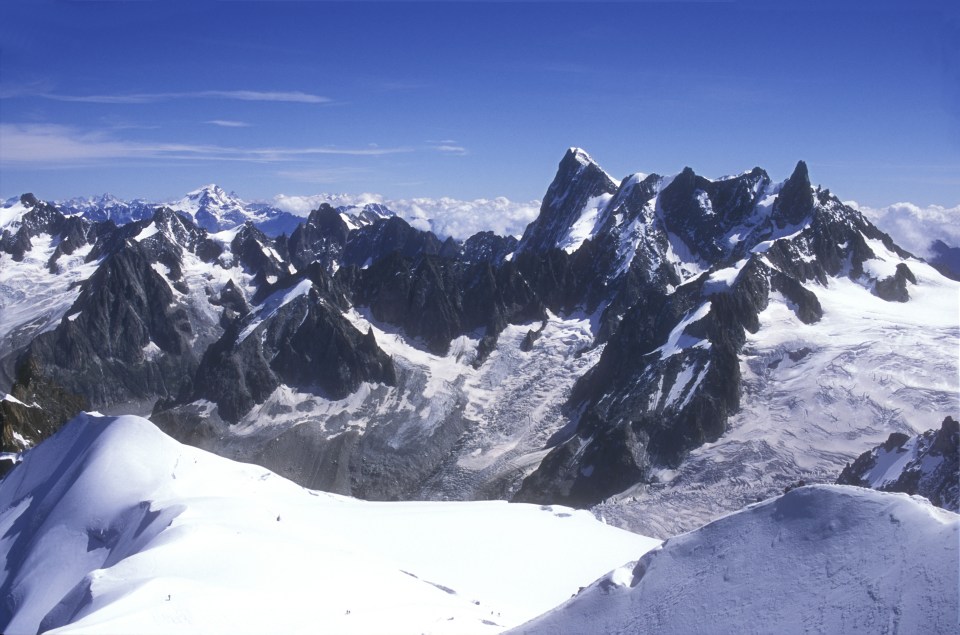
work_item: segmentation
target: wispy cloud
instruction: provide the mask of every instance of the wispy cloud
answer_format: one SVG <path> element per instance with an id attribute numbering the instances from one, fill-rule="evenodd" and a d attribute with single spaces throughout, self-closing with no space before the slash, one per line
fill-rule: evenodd
<path id="1" fill-rule="evenodd" d="M 25 90 L 3 93 L 4 98 L 29 96 L 64 102 L 110 104 L 144 104 L 183 99 L 218 99 L 248 101 L 322 104 L 332 102 L 329 97 L 297 91 L 212 90 L 185 92 L 129 93 L 83 95 L 73 95 L 50 92 L 38 92 Z"/>
<path id="2" fill-rule="evenodd" d="M 242 121 L 228 120 L 221 120 L 218 119 L 214 120 L 210 120 L 203 122 L 210 125 L 222 127 L 233 128 L 241 128 L 250 127 L 251 124 Z"/>
<path id="3" fill-rule="evenodd" d="M 324 146 L 293 148 L 249 148 L 202 144 L 191 144 L 137 141 L 117 138 L 104 131 L 86 131 L 67 126 L 50 124 L 0 124 L 0 163 L 10 165 L 84 165 L 104 160 L 127 159 L 204 160 L 274 162 L 301 160 L 323 155 L 346 156 L 379 156 L 413 152 L 414 148 L 404 147 L 383 148 L 379 147 L 351 148 Z"/>
<path id="4" fill-rule="evenodd" d="M 277 175 L 294 181 L 309 183 L 328 185 L 354 181 L 361 177 L 367 176 L 371 173 L 368 168 L 345 166 L 329 168 L 314 168 L 299 170 L 278 171 Z"/>
<path id="5" fill-rule="evenodd" d="M 430 149 L 445 154 L 460 156 L 468 155 L 468 150 L 454 140 L 446 139 L 447 140 L 433 141 L 429 140 L 424 143 L 429 144 Z"/>

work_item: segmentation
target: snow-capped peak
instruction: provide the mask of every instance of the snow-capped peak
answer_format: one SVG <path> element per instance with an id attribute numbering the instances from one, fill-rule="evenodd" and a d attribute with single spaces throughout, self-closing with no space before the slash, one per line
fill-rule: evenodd
<path id="1" fill-rule="evenodd" d="M 583 149 L 579 147 L 570 147 L 567 151 L 568 154 L 571 155 L 578 161 L 585 165 L 592 163 L 596 163 L 590 155 Z"/>
<path id="2" fill-rule="evenodd" d="M 190 192 L 180 200 L 169 205 L 174 210 L 191 216 L 199 226 L 211 232 L 217 232 L 234 227 L 254 218 L 245 202 L 232 193 L 228 194 L 224 189 L 215 184 L 209 184 Z"/>

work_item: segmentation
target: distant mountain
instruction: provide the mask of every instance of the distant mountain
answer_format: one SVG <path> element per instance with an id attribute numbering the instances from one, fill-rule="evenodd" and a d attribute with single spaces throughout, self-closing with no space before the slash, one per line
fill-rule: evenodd
<path id="1" fill-rule="evenodd" d="M 760 167 L 714 181 L 687 169 L 675 175 L 635 174 L 613 179 L 583 150 L 571 148 L 562 159 L 537 216 L 519 240 L 482 231 L 462 241 L 433 234 L 382 208 L 339 209 L 321 203 L 289 233 L 272 237 L 244 215 L 238 202 L 219 188 L 202 188 L 177 205 L 121 227 L 65 214 L 30 195 L 1 210 L 0 263 L 0 360 L 12 398 L 40 408 L 3 418 L 6 451 L 38 443 L 81 408 L 148 415 L 175 438 L 245 461 L 259 463 L 304 485 L 371 499 L 503 499 L 592 507 L 611 522 L 658 536 L 672 535 L 776 493 L 795 481 L 831 482 L 846 463 L 895 432 L 915 435 L 956 410 L 958 285 L 901 248 L 861 214 L 812 182 L 802 161 L 786 180 L 775 181 Z"/>
<path id="2" fill-rule="evenodd" d="M 960 247 L 953 247 L 949 246 L 941 240 L 935 240 L 931 245 L 930 250 L 932 254 L 928 261 L 944 275 L 954 280 L 960 281 Z"/>
<path id="3" fill-rule="evenodd" d="M 83 198 L 75 198 L 56 203 L 60 210 L 65 216 L 81 215 L 93 222 L 112 221 L 117 225 L 121 225 L 134 221 L 142 220 L 152 216 L 158 205 L 139 198 L 129 202 L 117 198 L 110 194 L 104 194 L 99 196 Z"/>
<path id="4" fill-rule="evenodd" d="M 617 569 L 585 588 L 568 602 L 509 633 L 628 633 L 665 635 L 709 632 L 724 633 L 774 632 L 851 633 L 904 632 L 917 633 L 947 633 L 955 630 L 958 619 L 957 591 L 960 550 L 960 517 L 910 497 L 841 486 L 802 487 L 672 539 L 628 566 Z"/>

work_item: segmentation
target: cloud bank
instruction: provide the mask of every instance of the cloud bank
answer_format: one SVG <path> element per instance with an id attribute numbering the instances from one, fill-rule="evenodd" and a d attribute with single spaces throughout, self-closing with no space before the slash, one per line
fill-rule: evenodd
<path id="1" fill-rule="evenodd" d="M 874 208 L 858 205 L 854 200 L 846 203 L 857 209 L 881 229 L 890 235 L 897 244 L 920 257 L 927 258 L 931 256 L 930 246 L 932 242 L 938 239 L 953 247 L 960 247 L 960 205 L 949 208 L 937 205 L 922 207 L 906 201 L 880 208 Z"/>
<path id="2" fill-rule="evenodd" d="M 377 194 L 366 193 L 358 195 L 338 194 L 320 194 L 309 196 L 292 196 L 280 195 L 274 198 L 273 205 L 280 209 L 299 216 L 305 216 L 325 202 L 335 207 L 352 205 L 361 206 L 372 203 L 383 204 L 416 228 L 431 231 L 442 239 L 448 237 L 463 240 L 481 231 L 492 231 L 497 234 L 520 236 L 526 227 L 539 213 L 540 201 L 517 202 L 503 197 L 465 201 L 446 197 L 439 198 L 387 199 Z"/>

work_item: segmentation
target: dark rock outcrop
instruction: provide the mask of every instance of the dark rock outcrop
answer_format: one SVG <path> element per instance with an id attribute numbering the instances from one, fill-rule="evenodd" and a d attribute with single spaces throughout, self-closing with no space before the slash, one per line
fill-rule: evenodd
<path id="1" fill-rule="evenodd" d="M 190 342 L 192 332 L 190 322 L 184 310 L 173 304 L 173 290 L 168 282 L 151 267 L 151 259 L 139 243 L 132 243 L 108 257 L 89 280 L 84 283 L 79 297 L 55 330 L 40 335 L 32 341 L 18 364 L 40 369 L 48 379 L 70 393 L 83 395 L 94 408 L 129 401 L 153 400 L 157 396 L 178 394 L 182 386 L 190 381 L 196 366 L 196 357 Z"/>
<path id="2" fill-rule="evenodd" d="M 299 280 L 310 286 L 292 299 L 286 294 L 296 294 L 302 286 L 278 290 L 264 301 L 258 312 L 249 316 L 242 331 L 239 323 L 232 324 L 223 337 L 208 348 L 196 373 L 193 391 L 185 394 L 189 400 L 207 399 L 216 403 L 221 417 L 228 422 L 236 422 L 258 403 L 262 403 L 281 384 L 339 399 L 355 391 L 364 380 L 393 385 L 396 379 L 391 359 L 379 349 L 372 331 L 362 335 L 342 315 L 339 310 L 326 301 L 308 280 Z"/>
<path id="3" fill-rule="evenodd" d="M 910 437 L 902 433 L 894 433 L 881 445 L 860 455 L 852 464 L 848 464 L 837 479 L 837 484 L 852 485 L 893 492 L 899 492 L 926 497 L 936 506 L 960 513 L 960 424 L 951 417 L 946 417 L 939 429 L 927 431 L 921 435 Z"/>
<path id="4" fill-rule="evenodd" d="M 928 262 L 945 276 L 954 280 L 960 281 L 960 248 L 950 246 L 938 239 L 933 241 L 930 246 L 932 254 Z"/>

